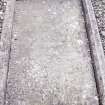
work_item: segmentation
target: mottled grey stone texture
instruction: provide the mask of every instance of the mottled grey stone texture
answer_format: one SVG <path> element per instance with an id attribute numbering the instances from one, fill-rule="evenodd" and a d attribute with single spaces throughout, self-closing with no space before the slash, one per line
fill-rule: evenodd
<path id="1" fill-rule="evenodd" d="M 3 0 L 0 0 L 0 37 L 1 37 L 1 35 L 3 23 L 4 18 L 5 14 L 6 6 L 7 2 Z M 1 38 L 0 38 L 0 39 L 1 39 Z"/>
<path id="2" fill-rule="evenodd" d="M 89 53 L 88 42 L 86 32 L 84 25 L 84 20 L 82 14 L 82 9 L 80 4 L 80 0 L 26 0 L 22 1 L 16 1 L 15 15 L 13 29 L 11 52 L 11 57 L 10 61 L 8 79 L 7 90 L 6 105 L 98 105 L 98 100 L 97 95 L 91 62 L 91 59 Z"/>
<path id="3" fill-rule="evenodd" d="M 105 0 L 91 0 L 94 8 L 95 14 L 97 21 L 97 23 L 98 25 L 101 38 L 104 51 L 104 55 L 105 53 Z"/>
<path id="4" fill-rule="evenodd" d="M 10 48 L 11 37 L 12 27 L 13 14 L 14 8 L 14 0 L 5 0 L 6 2 L 5 7 L 6 5 L 6 9 L 5 14 L 1 14 L 4 15 L 5 18 L 4 21 L 2 19 L 3 23 L 3 24 L 0 22 L 1 25 L 3 25 L 2 28 L 2 34 L 0 34 L 0 105 L 3 105 L 4 103 L 5 97 L 6 81 L 8 68 L 8 64 Z M 2 10 L 1 10 L 2 8 L 0 7 L 0 14 Z M 1 18 L 1 15 L 0 17 Z M 0 20 L 1 22 L 1 19 Z"/>
<path id="5" fill-rule="evenodd" d="M 86 25 L 87 29 L 86 27 L 88 34 L 88 38 L 90 42 L 91 50 L 92 53 L 91 53 L 93 61 L 94 71 L 95 77 L 96 79 L 97 89 L 99 96 L 100 103 L 101 105 L 105 105 L 105 62 L 104 53 L 101 41 L 101 36 L 100 38 L 99 30 L 97 24 L 96 18 L 94 12 L 95 14 L 94 9 L 92 5 L 92 1 L 90 0 L 82 0 L 84 5 L 84 9 L 86 18 Z"/>

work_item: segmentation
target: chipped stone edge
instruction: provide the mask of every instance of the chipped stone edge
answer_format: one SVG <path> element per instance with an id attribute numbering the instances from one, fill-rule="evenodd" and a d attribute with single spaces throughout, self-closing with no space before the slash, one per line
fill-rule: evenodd
<path id="1" fill-rule="evenodd" d="M 94 12 L 94 11 L 91 0 L 82 0 L 83 9 L 86 22 L 86 24 L 87 36 L 89 41 L 91 53 L 93 67 L 94 73 L 95 78 L 96 82 L 97 91 L 99 96 L 99 101 L 100 105 L 105 105 L 105 58 L 103 49 L 100 36 L 99 31 L 97 24 L 96 18 Z"/>
<path id="2" fill-rule="evenodd" d="M 0 105 L 4 105 L 5 103 L 5 99 L 6 95 L 5 97 L 6 89 L 6 84 L 8 72 L 8 67 L 10 55 L 11 38 L 12 36 L 12 26 L 14 13 L 15 1 L 17 0 L 5 0 L 6 4 L 7 2 L 6 9 L 4 19 L 3 24 L 1 36 L 0 41 Z"/>

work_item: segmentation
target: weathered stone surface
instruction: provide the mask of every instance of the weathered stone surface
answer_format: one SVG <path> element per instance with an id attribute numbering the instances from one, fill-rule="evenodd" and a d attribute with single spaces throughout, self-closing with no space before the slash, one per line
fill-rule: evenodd
<path id="1" fill-rule="evenodd" d="M 10 61 L 8 78 L 7 93 L 7 100 L 6 105 L 82 105 L 98 105 L 98 101 L 95 83 L 92 71 L 92 66 L 90 62 L 91 60 L 90 56 L 88 52 L 89 50 L 86 35 L 86 31 L 84 25 L 84 20 L 83 18 L 79 0 L 26 0 L 22 1 L 17 1 L 16 4 L 15 16 L 13 29 L 13 33 L 11 53 L 11 57 Z"/>
<path id="2" fill-rule="evenodd" d="M 13 16 L 14 6 L 15 0 L 5 0 L 6 2 L 7 3 L 3 5 L 7 5 L 6 6 L 5 18 L 3 22 L 2 33 L 0 36 L 0 105 L 3 105 L 4 103 L 5 92 L 6 84 L 6 80 L 8 68 L 8 61 L 10 48 L 11 36 L 12 24 Z"/>
<path id="3" fill-rule="evenodd" d="M 99 30 L 97 24 L 96 18 L 94 12 L 91 0 L 82 0 L 83 2 L 86 19 L 86 23 L 88 24 L 86 24 L 88 35 L 88 37 L 89 39 L 92 52 L 92 55 L 94 70 L 95 75 L 97 86 L 99 96 L 100 102 L 101 105 L 105 105 L 105 59 L 104 52 L 102 47 L 101 38 L 99 34 Z"/>

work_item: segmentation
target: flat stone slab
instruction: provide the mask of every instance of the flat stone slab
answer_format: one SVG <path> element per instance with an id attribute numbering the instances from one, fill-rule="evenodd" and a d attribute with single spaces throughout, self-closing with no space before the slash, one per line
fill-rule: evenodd
<path id="1" fill-rule="evenodd" d="M 95 81 L 94 78 L 89 51 L 87 36 L 85 28 L 83 14 L 81 5 L 80 0 L 30 0 L 26 0 L 24 1 L 16 1 L 15 15 L 14 19 L 13 30 L 12 40 L 11 53 L 9 68 L 7 87 L 6 101 L 6 105 L 87 105 L 99 105 L 98 100 Z"/>

